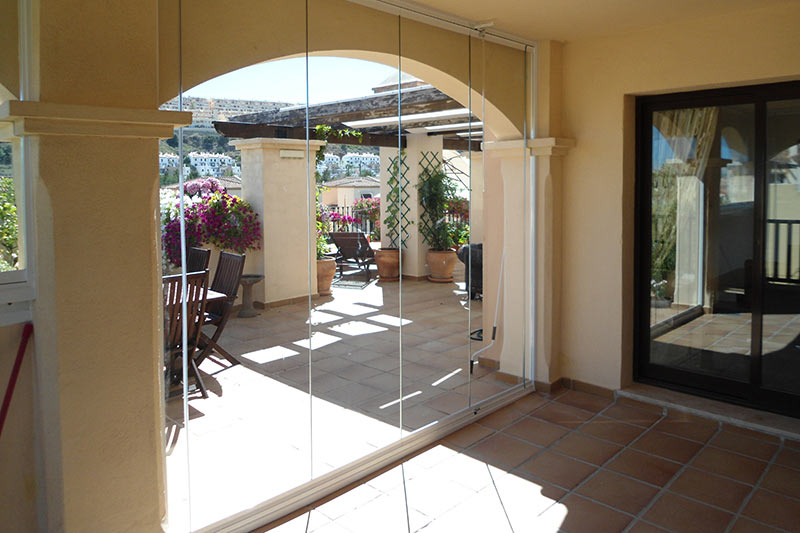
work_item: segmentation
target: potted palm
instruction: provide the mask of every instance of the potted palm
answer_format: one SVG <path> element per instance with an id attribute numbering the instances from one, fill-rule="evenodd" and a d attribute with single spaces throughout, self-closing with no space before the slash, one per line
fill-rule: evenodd
<path id="1" fill-rule="evenodd" d="M 455 243 L 453 238 L 454 232 L 453 224 L 447 222 L 446 218 L 448 205 L 455 197 L 456 189 L 451 180 L 441 168 L 431 170 L 427 169 L 420 174 L 418 186 L 419 200 L 422 211 L 420 218 L 420 233 L 430 248 L 427 254 L 427 261 L 430 271 L 428 279 L 434 282 L 448 283 L 453 281 L 453 271 L 458 258 L 454 249 Z"/>

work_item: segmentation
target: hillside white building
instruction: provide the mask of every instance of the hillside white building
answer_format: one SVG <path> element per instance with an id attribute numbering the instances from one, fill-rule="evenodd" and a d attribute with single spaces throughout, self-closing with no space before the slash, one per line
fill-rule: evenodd
<path id="1" fill-rule="evenodd" d="M 351 166 L 357 169 L 364 169 L 368 168 L 377 169 L 379 168 L 380 159 L 379 155 L 366 153 L 348 153 L 341 158 L 342 165 L 347 166 Z"/>
<path id="2" fill-rule="evenodd" d="M 159 153 L 159 170 L 162 174 L 168 170 L 177 169 L 179 165 L 179 158 L 176 154 L 163 153 Z"/>
<path id="3" fill-rule="evenodd" d="M 225 173 L 226 168 L 230 168 L 233 174 L 237 175 L 241 174 L 241 170 L 232 157 L 223 154 L 191 152 L 188 156 L 190 165 L 195 167 L 200 176 L 219 176 Z"/>

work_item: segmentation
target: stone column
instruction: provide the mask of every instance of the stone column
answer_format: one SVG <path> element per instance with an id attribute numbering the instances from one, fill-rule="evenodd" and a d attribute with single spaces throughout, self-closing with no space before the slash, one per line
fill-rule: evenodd
<path id="1" fill-rule="evenodd" d="M 392 242 L 388 236 L 384 222 L 387 215 L 387 199 L 389 192 L 389 185 L 391 162 L 393 158 L 397 157 L 398 152 L 398 148 L 383 147 L 379 147 L 380 161 L 379 179 L 380 183 L 380 196 L 381 200 L 380 211 L 381 235 L 381 247 L 392 247 Z"/>
<path id="2" fill-rule="evenodd" d="M 552 137 L 528 140 L 531 155 L 534 157 L 534 172 L 533 176 L 536 195 L 536 220 L 535 249 L 536 269 L 535 306 L 536 324 L 534 349 L 536 373 L 534 377 L 535 381 L 544 384 L 549 384 L 561 377 L 561 275 L 562 253 L 562 159 L 574 144 L 574 140 Z"/>
<path id="3" fill-rule="evenodd" d="M 191 115 L 159 111 L 159 3 L 155 0 L 141 0 L 133 10 L 104 2 L 90 3 L 73 0 L 40 0 L 19 3 L 19 77 L 25 102 L 7 101 L 0 109 L 0 121 L 11 122 L 14 134 L 25 138 L 25 178 L 32 186 L 35 241 L 28 251 L 35 264 L 36 298 L 32 306 L 35 326 L 34 382 L 36 437 L 30 445 L 37 450 L 36 489 L 38 528 L 42 531 L 160 531 L 165 518 L 163 349 L 158 200 L 158 137 L 172 137 L 174 124 L 190 124 Z"/>
<path id="4" fill-rule="evenodd" d="M 311 294 L 316 296 L 315 207 L 314 155 L 326 142 L 311 140 L 310 167 L 307 166 L 306 141 L 294 139 L 258 138 L 234 141 L 230 143 L 242 152 L 242 197 L 252 205 L 262 221 L 262 236 L 261 250 L 248 252 L 245 273 L 265 275 L 265 281 L 254 286 L 254 299 L 257 305 L 277 305 L 294 302 Z"/>
<path id="5" fill-rule="evenodd" d="M 9 101 L 0 107 L 0 121 L 12 122 L 15 136 L 27 138 L 29 163 L 25 179 L 33 180 L 36 245 L 37 296 L 34 306 L 36 337 L 37 442 L 39 459 L 39 514 L 43 531 L 125 530 L 132 527 L 153 532 L 164 518 L 163 372 L 158 197 L 158 137 L 172 137 L 174 123 L 190 124 L 190 113 L 18 101 Z"/>
<path id="6" fill-rule="evenodd" d="M 491 354 L 487 354 L 498 362 L 500 372 L 513 376 L 522 376 L 525 336 L 525 286 L 530 287 L 525 280 L 525 256 L 528 246 L 526 238 L 529 216 L 526 211 L 525 166 L 528 159 L 524 141 L 483 142 L 484 156 L 487 160 L 487 183 L 486 210 L 488 217 L 484 250 L 484 332 L 491 332 L 494 318 L 498 286 L 500 291 L 497 340 Z M 502 265 L 502 286 L 499 285 Z"/>
<path id="7" fill-rule="evenodd" d="M 421 211 L 417 187 L 421 170 L 422 152 L 434 152 L 442 162 L 443 141 L 441 136 L 429 136 L 425 134 L 409 134 L 404 152 L 404 161 L 408 168 L 406 175 L 407 183 L 404 190 L 407 195 L 406 204 L 409 208 L 407 213 L 401 213 L 409 223 L 406 224 L 406 237 L 404 241 L 402 265 L 403 277 L 410 279 L 424 279 L 428 273 L 426 259 L 429 246 L 425 243 L 419 230 L 419 219 Z M 394 148 L 382 148 L 380 149 L 381 163 L 380 185 L 381 201 L 381 222 L 386 218 L 389 171 L 392 158 L 396 157 L 398 150 Z M 390 241 L 386 234 L 385 229 L 382 225 L 381 240 L 382 246 L 390 246 Z"/>
<path id="8" fill-rule="evenodd" d="M 487 216 L 484 251 L 484 331 L 491 331 L 497 294 L 501 258 L 504 252 L 497 343 L 489 356 L 498 361 L 500 373 L 518 377 L 524 376 L 547 383 L 558 363 L 560 300 L 560 187 L 561 165 L 560 158 L 573 143 L 567 139 L 546 138 L 542 139 L 492 142 L 484 142 L 484 156 L 487 160 L 485 209 Z M 535 294 L 536 332 L 532 332 L 534 259 L 537 263 Z M 531 219 L 533 211 L 532 186 L 536 192 L 536 234 L 531 236 Z M 531 375 L 531 354 L 535 354 L 535 375 Z M 524 167 L 531 164 L 531 154 L 534 158 L 534 173 Z M 502 219 L 494 218 L 502 212 Z"/>
<path id="9" fill-rule="evenodd" d="M 427 264 L 427 253 L 429 246 L 424 240 L 420 231 L 420 217 L 422 210 L 420 206 L 417 186 L 419 181 L 419 176 L 422 171 L 423 152 L 434 152 L 441 162 L 443 158 L 443 138 L 439 136 L 429 136 L 425 133 L 407 135 L 406 156 L 405 161 L 409 168 L 407 175 L 408 183 L 407 187 L 409 211 L 407 217 L 413 224 L 408 224 L 408 236 L 403 261 L 403 276 L 412 279 L 421 279 L 426 277 L 428 273 Z"/>

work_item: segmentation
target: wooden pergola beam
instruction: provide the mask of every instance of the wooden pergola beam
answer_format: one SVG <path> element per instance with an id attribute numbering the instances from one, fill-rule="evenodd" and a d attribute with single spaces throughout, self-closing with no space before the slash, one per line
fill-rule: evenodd
<path id="1" fill-rule="evenodd" d="M 316 132 L 314 128 L 291 127 L 267 124 L 235 122 L 215 121 L 213 124 L 217 132 L 228 138 L 269 138 L 306 139 L 307 134 L 310 139 L 316 139 Z M 385 147 L 398 147 L 398 135 L 363 133 L 360 140 L 352 137 L 339 138 L 331 136 L 327 139 L 327 143 Z M 481 151 L 480 141 L 473 140 L 471 144 L 465 139 L 452 139 L 444 138 L 443 143 L 443 149 L 466 151 L 471 147 L 472 151 Z M 406 148 L 406 136 L 400 136 L 400 148 Z"/>

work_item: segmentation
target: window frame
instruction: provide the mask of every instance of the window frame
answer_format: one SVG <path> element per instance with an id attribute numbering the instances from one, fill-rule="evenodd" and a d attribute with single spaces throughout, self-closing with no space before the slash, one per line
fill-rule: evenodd
<path id="1" fill-rule="evenodd" d="M 15 187 L 15 199 L 17 208 L 19 269 L 0 273 L 0 326 L 11 325 L 31 320 L 31 302 L 36 298 L 35 273 L 35 265 L 32 196 L 31 164 L 32 138 L 13 136 L 13 127 L 11 123 L 4 123 L 0 128 L 0 142 L 10 142 L 12 146 L 12 164 Z"/>

